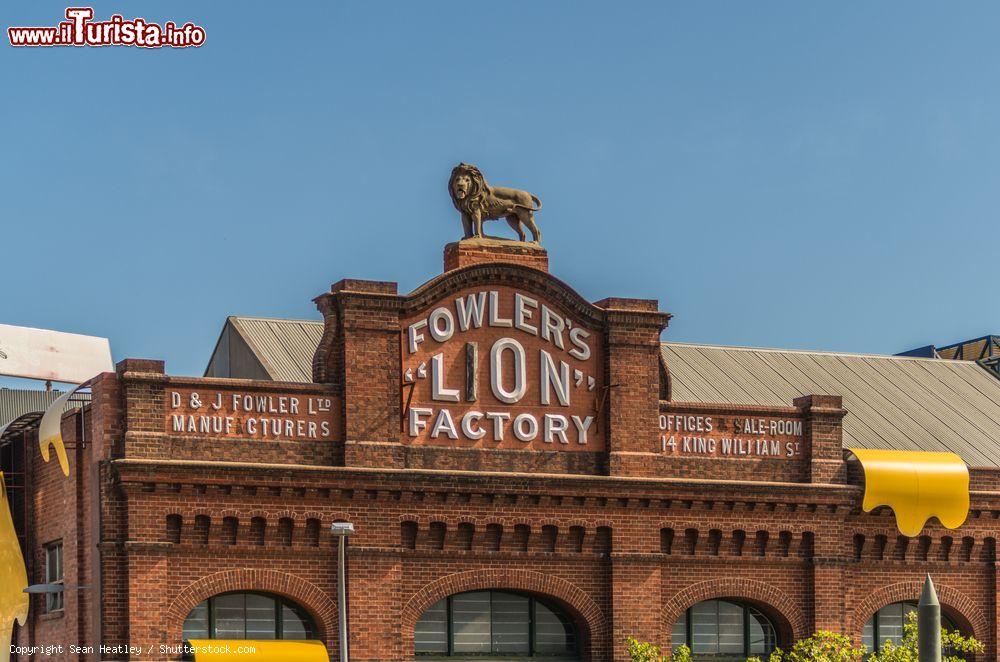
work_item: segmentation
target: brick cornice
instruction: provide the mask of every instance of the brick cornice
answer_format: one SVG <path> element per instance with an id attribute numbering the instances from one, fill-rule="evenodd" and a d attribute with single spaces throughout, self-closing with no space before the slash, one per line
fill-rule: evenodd
<path id="1" fill-rule="evenodd" d="M 390 483 L 395 480 L 405 489 L 465 489 L 477 492 L 490 491 L 536 491 L 541 488 L 548 491 L 584 489 L 605 491 L 608 496 L 651 497 L 650 489 L 661 491 L 690 489 L 699 501 L 707 497 L 705 490 L 711 488 L 738 490 L 740 496 L 757 499 L 796 495 L 811 503 L 838 503 L 859 498 L 863 491 L 860 486 L 816 483 L 802 483 L 673 477 L 592 476 L 588 475 L 417 469 L 403 469 L 205 461 L 124 458 L 111 461 L 123 482 L 140 481 L 152 471 L 177 470 L 180 482 L 190 482 L 198 477 L 215 482 L 244 483 L 255 477 L 264 482 L 273 477 L 306 479 L 309 475 L 327 481 L 341 479 Z M 166 478 L 160 473 L 159 482 L 177 482 Z"/>
<path id="2" fill-rule="evenodd" d="M 688 401 L 682 401 L 660 400 L 661 411 L 666 410 L 685 412 L 731 413 L 750 414 L 758 414 L 766 416 L 796 416 L 801 414 L 801 410 L 795 407 L 785 406 L 769 406 L 745 404 L 719 403 L 708 403 Z"/>

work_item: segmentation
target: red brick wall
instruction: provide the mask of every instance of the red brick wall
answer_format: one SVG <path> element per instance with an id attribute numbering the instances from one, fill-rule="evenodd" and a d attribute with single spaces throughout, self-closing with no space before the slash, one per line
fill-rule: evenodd
<path id="1" fill-rule="evenodd" d="M 620 638 L 636 634 L 667 645 L 673 619 L 694 602 L 712 597 L 739 598 L 760 606 L 777 624 L 785 641 L 822 626 L 859 635 L 870 606 L 907 597 L 925 571 L 935 573 L 946 608 L 992 646 L 994 613 L 993 556 L 985 540 L 995 535 L 994 510 L 982 510 L 958 533 L 930 527 L 927 551 L 913 549 L 900 561 L 891 514 L 857 515 L 858 487 L 772 487 L 762 482 L 724 483 L 677 479 L 658 480 L 373 470 L 344 468 L 179 465 L 156 460 L 126 459 L 116 462 L 113 493 L 120 494 L 128 516 L 120 535 L 125 544 L 104 543 L 104 637 L 116 631 L 136 645 L 176 643 L 183 618 L 194 604 L 216 591 L 244 589 L 271 590 L 296 600 L 313 615 L 333 655 L 336 648 L 335 546 L 328 530 L 333 520 L 351 520 L 358 529 L 350 544 L 352 651 L 356 660 L 402 659 L 412 644 L 412 624 L 423 608 L 452 591 L 499 587 L 545 594 L 563 606 L 586 634 L 590 659 L 621 659 Z M 180 543 L 167 542 L 167 515 L 181 516 Z M 263 545 L 251 535 L 250 520 L 265 519 Z M 293 520 L 291 547 L 278 533 L 283 517 Z M 309 519 L 319 520 L 317 544 L 307 537 Z M 230 539 L 223 519 L 237 519 L 235 544 Z M 867 539 L 856 560 L 854 535 L 862 530 Z M 198 516 L 209 518 L 207 541 L 195 523 Z M 73 630 L 50 628 L 45 636 L 64 637 Z M 879 558 L 874 543 L 880 534 L 888 541 Z M 941 541 L 948 535 L 954 539 L 946 554 Z M 527 538 L 518 535 L 518 526 L 529 528 Z M 963 536 L 974 540 L 971 548 L 963 547 Z"/>
<path id="2" fill-rule="evenodd" d="M 539 246 L 528 245 L 504 244 L 498 244 L 487 241 L 482 243 L 474 241 L 453 242 L 445 246 L 443 259 L 444 271 L 446 272 L 475 264 L 504 262 L 522 265 L 545 272 L 548 272 L 548 256 L 547 251 Z"/>
<path id="3" fill-rule="evenodd" d="M 930 529 L 930 562 L 919 555 L 898 561 L 894 535 L 878 560 L 872 547 L 877 531 L 892 532 L 892 515 L 855 515 L 858 488 L 829 488 L 805 497 L 808 487 L 775 491 L 764 484 L 721 486 L 696 481 L 642 481 L 623 484 L 612 478 L 450 475 L 431 472 L 373 472 L 343 468 L 288 470 L 152 466 L 136 461 L 118 469 L 129 501 L 128 570 L 132 581 L 156 587 L 163 600 L 151 605 L 132 594 L 128 614 L 132 642 L 175 642 L 184 616 L 197 601 L 220 590 L 219 575 L 247 568 L 224 585 L 229 589 L 269 589 L 295 599 L 314 615 L 332 652 L 335 648 L 335 546 L 327 528 L 336 520 L 352 520 L 358 532 L 350 541 L 349 570 L 354 660 L 403 659 L 412 649 L 412 626 L 422 610 L 451 591 L 504 588 L 545 594 L 564 607 L 588 636 L 589 659 L 621 659 L 620 639 L 633 634 L 668 645 L 672 621 L 693 602 L 714 597 L 738 598 L 759 606 L 776 623 L 784 643 L 822 626 L 859 636 L 869 606 L 917 597 L 918 581 L 927 570 L 937 578 L 946 610 L 992 646 L 992 559 L 983 547 L 991 516 L 971 521 L 967 532 Z M 173 513 L 182 517 L 180 544 L 166 543 L 166 518 Z M 248 528 L 253 516 L 267 521 L 262 545 L 255 543 Z M 291 547 L 276 535 L 282 517 L 294 521 Z M 319 519 L 321 532 L 315 548 L 306 538 L 306 520 Z M 230 544 L 223 529 L 223 517 L 240 521 L 235 544 Z M 207 545 L 193 523 L 200 514 L 211 519 Z M 867 543 L 856 560 L 853 535 L 867 529 Z M 939 548 L 943 536 L 956 537 L 947 557 Z M 974 538 L 975 546 L 964 550 L 960 533 Z M 518 535 L 518 527 L 528 527 L 527 538 Z M 669 543 L 661 531 L 674 533 Z"/>
<path id="4" fill-rule="evenodd" d="M 701 599 L 736 598 L 756 605 L 775 620 L 783 645 L 822 626 L 859 637 L 864 622 L 879 606 L 916 597 L 923 572 L 934 573 L 948 615 L 989 644 L 987 659 L 996 659 L 997 597 L 995 562 L 1000 499 L 994 491 L 975 491 L 969 522 L 956 532 L 929 525 L 922 537 L 902 546 L 888 510 L 862 515 L 859 477 L 848 473 L 840 446 L 843 409 L 837 396 L 810 396 L 784 408 L 712 407 L 661 402 L 659 335 L 668 318 L 653 302 L 613 299 L 590 305 L 560 282 L 535 269 L 509 264 L 477 264 L 452 271 L 401 297 L 392 283 L 344 280 L 316 301 L 328 323 L 314 365 L 318 386 L 181 378 L 165 376 L 162 361 L 127 360 L 96 382 L 86 446 L 71 452 L 72 480 L 63 480 L 55 464 L 33 463 L 35 527 L 29 556 L 37 567 L 43 542 L 58 537 L 74 541 L 67 549 L 67 581 L 99 584 L 103 641 L 157 647 L 179 643 L 184 618 L 199 601 L 226 590 L 265 590 L 292 598 L 312 615 L 334 660 L 336 656 L 336 548 L 328 527 L 339 519 L 355 523 L 348 559 L 352 658 L 359 661 L 408 659 L 412 653 L 414 623 L 426 607 L 454 592 L 490 588 L 516 590 L 547 596 L 575 619 L 588 660 L 624 660 L 623 638 L 636 635 L 667 646 L 676 616 Z M 604 453 L 571 453 L 413 447 L 401 443 L 400 320 L 466 287 L 488 285 L 522 288 L 585 315 L 604 332 L 605 395 L 595 405 L 608 434 Z M 340 398 L 341 442 L 283 442 L 176 435 L 165 430 L 166 392 L 172 383 L 279 393 L 333 394 Z M 681 410 L 784 416 L 804 421 L 804 456 L 792 460 L 665 457 L 660 447 L 659 414 Z M 68 595 L 65 616 L 47 620 L 35 611 L 25 638 L 87 641 L 86 595 Z M 93 540 L 86 522 L 96 521 L 88 492 L 100 488 L 100 540 Z M 973 486 L 993 489 L 997 472 L 973 471 Z M 66 420 L 66 438 L 75 438 L 75 417 Z"/>

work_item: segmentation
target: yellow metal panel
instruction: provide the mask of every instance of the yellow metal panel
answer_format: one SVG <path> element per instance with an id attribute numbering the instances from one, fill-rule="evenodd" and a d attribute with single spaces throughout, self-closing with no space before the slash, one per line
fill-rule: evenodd
<path id="1" fill-rule="evenodd" d="M 0 662 L 8 662 L 10 658 L 10 646 L 15 619 L 23 626 L 27 622 L 29 594 L 23 592 L 28 585 L 26 568 L 14 527 L 2 472 L 0 472 Z"/>
<path id="2" fill-rule="evenodd" d="M 224 662 L 233 660 L 259 662 L 329 662 L 326 646 L 320 641 L 308 641 L 240 640 L 203 640 L 191 640 L 187 643 L 195 650 L 194 658 L 196 662 Z"/>
<path id="3" fill-rule="evenodd" d="M 936 517 L 946 528 L 957 529 L 967 520 L 970 504 L 970 482 L 968 468 L 959 456 L 952 453 L 864 449 L 849 449 L 862 464 L 866 482 L 863 506 L 864 512 L 869 512 L 880 506 L 888 506 L 894 510 L 899 531 L 910 538 L 917 536 L 931 517 Z"/>

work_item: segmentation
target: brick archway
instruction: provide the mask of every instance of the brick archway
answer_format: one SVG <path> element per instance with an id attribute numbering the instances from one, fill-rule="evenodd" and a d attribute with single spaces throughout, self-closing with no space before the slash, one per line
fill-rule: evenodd
<path id="1" fill-rule="evenodd" d="M 489 569 L 460 572 L 442 577 L 428 584 L 410 598 L 401 613 L 403 659 L 411 659 L 414 654 L 414 629 L 419 618 L 427 608 L 444 598 L 462 592 L 477 590 L 510 590 L 530 593 L 553 599 L 573 617 L 581 633 L 583 642 L 582 651 L 585 659 L 602 660 L 610 658 L 610 652 L 607 648 L 610 636 L 610 628 L 603 612 L 587 593 L 568 581 L 549 574 L 517 569 Z"/>
<path id="2" fill-rule="evenodd" d="M 894 603 L 918 600 L 923 587 L 923 581 L 908 581 L 885 586 L 872 593 L 855 608 L 850 625 L 850 635 L 860 637 L 863 626 L 879 609 Z M 983 642 L 989 637 L 990 629 L 987 619 L 977 604 L 969 597 L 957 589 L 946 585 L 938 585 L 935 581 L 935 586 L 940 602 L 949 616 L 955 616 L 959 627 L 966 626 L 971 630 L 970 635 Z"/>
<path id="3" fill-rule="evenodd" d="M 312 616 L 318 629 L 318 637 L 326 642 L 328 649 L 335 647 L 337 630 L 337 604 L 324 592 L 313 584 L 294 575 L 277 571 L 249 569 L 244 568 L 222 571 L 206 576 L 186 586 L 171 603 L 167 611 L 167 641 L 181 642 L 184 621 L 192 609 L 205 599 L 221 593 L 236 591 L 257 591 L 275 594 L 290 599 L 303 608 Z"/>
<path id="4" fill-rule="evenodd" d="M 662 629 L 664 642 L 668 640 L 674 623 L 688 608 L 704 600 L 729 598 L 746 602 L 760 608 L 767 616 L 777 620 L 774 624 L 783 639 L 797 640 L 810 635 L 810 626 L 805 614 L 795 601 L 785 593 L 770 584 L 753 580 L 732 578 L 711 579 L 687 586 L 672 597 L 664 606 L 662 612 Z"/>

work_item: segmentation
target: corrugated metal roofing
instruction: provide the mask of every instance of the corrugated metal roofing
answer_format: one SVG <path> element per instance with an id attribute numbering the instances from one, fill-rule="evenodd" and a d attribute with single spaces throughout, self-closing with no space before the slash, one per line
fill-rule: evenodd
<path id="1" fill-rule="evenodd" d="M 26 414 L 37 412 L 43 412 L 64 392 L 58 391 L 49 391 L 2 388 L 0 392 L 0 430 L 4 430 L 4 439 L 18 430 L 32 426 L 40 419 L 40 415 L 32 419 L 25 418 L 9 429 L 5 429 L 8 423 Z M 89 401 L 90 393 L 77 393 L 65 406 L 64 410 L 79 407 L 84 402 Z"/>
<path id="2" fill-rule="evenodd" d="M 676 401 L 790 406 L 796 396 L 812 394 L 841 394 L 848 413 L 844 421 L 844 447 L 957 452 L 970 466 L 1000 467 L 1000 380 L 974 362 L 889 356 L 846 354 L 664 343 L 661 352 L 670 370 L 672 398 Z"/>
<path id="3" fill-rule="evenodd" d="M 323 323 L 318 321 L 244 317 L 228 317 L 228 321 L 244 340 L 257 357 L 270 377 L 277 381 L 301 382 L 312 383 L 312 360 L 323 331 Z"/>
<path id="4" fill-rule="evenodd" d="M 59 391 L 52 391 L 9 389 L 0 389 L 0 427 L 26 413 L 38 411 L 43 411 L 63 393 Z"/>
<path id="5" fill-rule="evenodd" d="M 972 466 L 1000 467 L 1000 380 L 974 362 L 877 355 L 866 355 L 664 343 L 661 351 L 670 370 L 673 399 L 677 401 L 790 406 L 796 396 L 812 394 L 842 395 L 848 414 L 844 421 L 844 447 L 883 449 L 947 451 L 955 452 Z M 273 380 L 311 383 L 313 355 L 322 335 L 322 321 L 232 317 L 228 320 L 248 345 Z"/>

